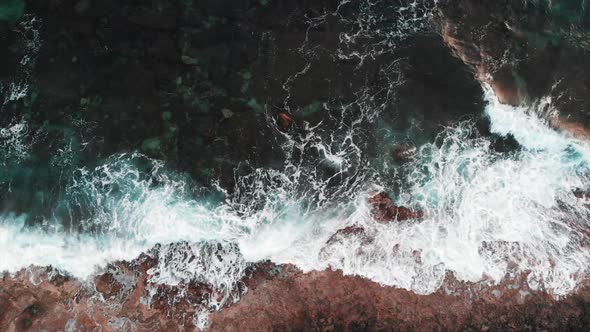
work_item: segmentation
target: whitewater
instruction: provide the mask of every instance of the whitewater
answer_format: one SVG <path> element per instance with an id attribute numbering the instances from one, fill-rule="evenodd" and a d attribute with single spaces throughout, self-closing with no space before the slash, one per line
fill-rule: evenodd
<path id="1" fill-rule="evenodd" d="M 401 205 L 416 207 L 425 211 L 425 220 L 378 224 L 371 217 L 371 208 L 367 201 L 371 194 L 388 189 L 371 180 L 346 192 L 350 195 L 311 205 L 309 196 L 298 193 L 301 187 L 292 183 L 297 170 L 288 162 L 284 170 L 258 169 L 240 184 L 237 193 L 227 194 L 222 202 L 196 196 L 188 178 L 166 169 L 165 164 L 136 153 L 115 155 L 96 168 L 76 170 L 59 210 L 73 211 L 82 207 L 87 212 L 77 214 L 80 226 L 74 230 L 65 226 L 56 214 L 39 225 L 25 225 L 26 214 L 4 213 L 0 226 L 0 270 L 14 272 L 32 265 L 52 267 L 82 279 L 88 278 L 115 261 L 133 259 L 156 246 L 162 258 L 151 272 L 153 282 L 176 285 L 186 280 L 199 280 L 228 291 L 237 284 L 250 264 L 263 260 L 293 264 L 304 270 L 341 269 L 345 274 L 362 276 L 385 285 L 403 287 L 425 295 L 440 288 L 448 270 L 462 281 L 499 283 L 506 277 L 528 272 L 528 285 L 534 289 L 545 289 L 557 295 L 569 294 L 587 274 L 590 258 L 586 244 L 588 203 L 575 196 L 574 190 L 588 188 L 588 163 L 590 151 L 587 143 L 554 130 L 539 114 L 538 109 L 551 107 L 547 100 L 530 107 L 513 107 L 500 104 L 489 88 L 485 88 L 486 110 L 494 135 L 514 137 L 521 147 L 509 153 L 495 152 L 490 138 L 477 134 L 473 123 L 466 121 L 443 130 L 434 142 L 420 146 L 416 160 L 403 166 L 405 178 L 394 201 Z M 359 236 L 342 237 L 337 241 L 328 241 L 338 230 L 351 225 L 363 227 L 371 242 Z M 0 134 L 10 138 L 2 143 L 23 152 L 18 139 L 22 127 L 2 129 Z M 316 182 L 312 190 L 323 191 L 327 182 Z M 324 152 L 318 163 L 334 157 Z M 223 260 L 213 254 L 215 250 L 223 253 Z M 348 159 L 345 153 L 340 153 L 341 163 Z M 186 259 L 185 251 L 199 259 Z"/>
<path id="2" fill-rule="evenodd" d="M 430 294 L 441 288 L 450 271 L 460 281 L 494 284 L 525 274 L 529 288 L 548 291 L 557 297 L 568 295 L 588 276 L 590 264 L 589 238 L 590 201 L 577 193 L 590 190 L 590 144 L 550 126 L 550 118 L 559 115 L 548 98 L 520 108 L 500 104 L 490 87 L 482 86 L 485 106 L 481 111 L 489 123 L 490 134 L 482 134 L 472 119 L 446 126 L 429 142 L 418 144 L 415 159 L 398 166 L 392 159 L 390 147 L 407 143 L 402 132 L 376 147 L 369 146 L 379 138 L 374 129 L 389 106 L 379 102 L 390 97 L 403 81 L 394 62 L 382 71 L 387 80 L 378 92 L 360 91 L 355 102 L 348 105 L 321 105 L 326 115 L 316 122 L 303 122 L 299 131 L 281 131 L 270 113 L 266 117 L 285 160 L 282 167 L 244 167 L 235 170 L 235 188 L 224 188 L 215 182 L 203 186 L 194 182 L 189 175 L 177 172 L 164 162 L 133 152 L 112 155 L 95 165 L 64 172 L 67 182 L 49 213 L 4 211 L 0 218 L 0 271 L 14 273 L 35 266 L 50 266 L 62 273 L 88 281 L 117 261 L 130 261 L 145 253 L 157 257 L 157 265 L 148 271 L 151 284 L 183 285 L 193 281 L 209 285 L 215 291 L 197 318 L 198 326 L 206 326 L 207 313 L 241 297 L 241 281 L 254 264 L 266 260 L 279 264 L 292 264 L 304 271 L 336 269 L 347 275 L 358 275 L 384 285 L 408 289 L 420 294 Z M 0 184 L 10 183 L 14 171 L 26 162 L 32 150 L 31 136 L 35 136 L 25 119 L 16 119 L 0 131 Z M 388 192 L 396 204 L 424 212 L 424 219 L 382 224 L 373 220 L 369 197 L 380 192 Z M 16 82 L 0 89 L 9 101 L 25 97 L 40 42 L 38 35 L 33 33 Z M 341 59 L 362 58 L 394 48 L 386 38 L 361 56 L 344 46 L 336 56 Z M 516 141 L 516 147 L 505 152 L 496 148 L 497 138 Z M 55 167 L 69 168 L 68 149 L 64 147 Z M 416 28 L 416 20 L 402 20 L 401 36 Z M 334 235 L 350 225 L 363 230 L 362 234 Z M 346 47 L 362 35 L 358 30 L 340 42 Z M 25 30 L 40 24 L 33 16 L 21 24 Z M 288 97 L 283 107 L 296 115 L 299 110 L 289 108 Z M 313 67 L 311 63 L 292 79 Z M 46 195 L 40 191 L 30 190 L 33 195 Z M 283 85 L 288 92 L 290 80 Z"/>

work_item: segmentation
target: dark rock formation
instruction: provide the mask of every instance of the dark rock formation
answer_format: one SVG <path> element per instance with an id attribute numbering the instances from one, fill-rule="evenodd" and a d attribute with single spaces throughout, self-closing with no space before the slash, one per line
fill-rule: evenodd
<path id="1" fill-rule="evenodd" d="M 293 123 L 293 118 L 287 113 L 280 112 L 277 116 L 278 123 L 281 129 L 282 128 L 284 130 L 289 128 Z"/>
<path id="2" fill-rule="evenodd" d="M 589 104 L 586 97 L 590 88 L 585 79 L 590 71 L 590 62 L 588 61 L 586 44 L 580 41 L 589 29 L 588 12 L 582 1 L 537 1 L 514 1 L 504 0 L 491 2 L 470 0 L 441 1 L 437 17 L 437 23 L 443 39 L 457 57 L 472 68 L 477 79 L 491 85 L 501 103 L 513 105 L 536 102 L 542 97 L 551 97 L 553 106 L 559 111 L 559 117 L 552 114 L 540 114 L 548 117 L 553 125 L 577 137 L 588 138 L 590 133 L 586 124 L 590 122 Z"/>
<path id="3" fill-rule="evenodd" d="M 373 209 L 372 208 L 373 218 L 377 221 L 383 223 L 394 221 L 403 221 L 413 219 L 418 219 L 423 218 L 424 214 L 422 211 L 415 211 L 405 207 L 394 205 L 390 197 L 385 193 L 381 192 L 373 196 L 369 199 L 369 203 L 372 205 Z"/>
<path id="4" fill-rule="evenodd" d="M 339 230 L 330 237 L 326 243 L 328 245 L 338 242 L 343 238 L 354 236 L 363 238 L 363 240 L 367 241 L 371 241 L 366 235 L 364 228 L 359 226 L 353 225 L 354 226 L 349 226 Z"/>
<path id="5" fill-rule="evenodd" d="M 590 199 L 590 192 L 586 190 L 583 190 L 579 188 L 577 189 L 576 189 L 572 192 L 576 198 L 587 200 Z"/>

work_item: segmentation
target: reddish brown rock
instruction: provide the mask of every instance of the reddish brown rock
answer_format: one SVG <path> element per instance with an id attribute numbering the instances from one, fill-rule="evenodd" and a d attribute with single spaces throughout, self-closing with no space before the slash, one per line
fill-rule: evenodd
<path id="1" fill-rule="evenodd" d="M 0 280 L 0 331 L 41 331 L 62 331 L 69 327 L 77 331 L 91 331 L 95 330 L 108 331 L 134 330 L 141 331 L 165 331 L 194 330 L 192 319 L 197 309 L 194 305 L 183 305 L 184 298 L 174 303 L 171 296 L 167 298 L 165 307 L 152 307 L 151 295 L 147 288 L 149 284 L 147 270 L 154 264 L 143 254 L 141 257 L 131 262 L 119 262 L 113 268 L 122 278 L 130 282 L 127 291 L 123 292 L 124 287 L 113 276 L 112 271 L 96 277 L 96 285 L 89 285 L 73 279 L 60 277 L 42 268 L 33 268 L 29 271 L 21 271 L 13 277 L 6 275 Z M 104 297 L 95 297 L 97 291 Z"/>
<path id="2" fill-rule="evenodd" d="M 370 331 L 395 330 L 404 331 L 433 331 L 530 330 L 562 330 L 584 328 L 590 321 L 590 311 L 586 309 L 590 294 L 589 288 L 585 288 L 577 294 L 560 301 L 554 299 L 545 293 L 532 291 L 525 286 L 503 285 L 488 287 L 475 284 L 464 284 L 449 277 L 444 288 L 431 295 L 418 295 L 412 292 L 392 287 L 385 287 L 360 277 L 344 276 L 339 271 L 327 271 L 304 273 L 292 270 L 274 278 L 269 278 L 253 287 L 235 306 L 211 314 L 211 331 L 287 330 L 292 331 L 351 331 L 355 330 Z"/>
<path id="3" fill-rule="evenodd" d="M 112 273 L 106 273 L 97 277 L 95 281 L 95 287 L 97 291 L 107 298 L 117 295 L 122 289 L 122 285 L 113 277 Z"/>
<path id="4" fill-rule="evenodd" d="M 279 125 L 281 129 L 288 129 L 293 123 L 293 118 L 287 113 L 283 112 L 278 114 L 277 119 Z"/>
<path id="5" fill-rule="evenodd" d="M 475 41 L 469 39 L 468 35 L 462 35 L 456 25 L 452 21 L 447 21 L 442 25 L 441 34 L 443 39 L 455 55 L 472 68 L 474 69 L 477 79 L 482 82 L 490 85 L 501 103 L 516 106 L 521 104 L 524 100 L 524 92 L 517 86 L 515 78 L 504 68 L 498 68 L 492 54 L 486 51 L 485 46 L 480 45 Z"/>
<path id="6" fill-rule="evenodd" d="M 369 203 L 370 203 L 375 207 L 386 207 L 392 205 L 392 201 L 388 194 L 384 192 L 381 192 L 369 198 Z"/>
<path id="7" fill-rule="evenodd" d="M 418 295 L 410 291 L 381 285 L 360 277 L 343 275 L 338 271 L 317 271 L 305 273 L 290 265 L 277 265 L 264 261 L 253 268 L 250 277 L 243 279 L 248 291 L 240 300 L 210 315 L 210 331 L 327 330 L 411 330 L 415 331 L 434 330 L 454 331 L 507 330 L 581 330 L 590 325 L 590 286 L 582 285 L 576 293 L 558 301 L 546 293 L 529 289 L 526 285 L 526 275 L 522 275 L 496 286 L 460 282 L 449 275 L 440 290 L 430 295 Z M 196 283 L 185 292 L 172 286 L 161 288 L 160 300 L 148 300 L 151 293 L 146 290 L 147 276 L 144 263 L 137 261 L 117 264 L 123 274 L 129 273 L 136 278 L 129 292 L 119 299 L 98 299 L 93 291 L 78 281 L 51 277 L 43 268 L 32 268 L 33 273 L 23 271 L 13 277 L 5 276 L 0 280 L 0 331 L 64 331 L 66 327 L 81 331 L 119 331 L 124 330 L 147 331 L 194 331 L 195 301 L 201 301 L 202 290 Z M 359 234 L 359 228 L 348 228 L 343 234 Z M 168 292 L 175 293 L 171 298 L 164 295 Z M 98 281 L 112 278 L 99 276 Z"/>
<path id="8" fill-rule="evenodd" d="M 349 226 L 339 230 L 330 237 L 326 243 L 327 244 L 329 245 L 338 241 L 343 237 L 358 236 L 362 237 L 366 239 L 365 229 L 364 228 L 359 226 L 353 225 L 354 226 Z"/>
<path id="9" fill-rule="evenodd" d="M 562 117 L 554 117 L 550 119 L 551 125 L 567 133 L 576 138 L 584 140 L 590 140 L 590 130 L 587 126 L 582 123 L 578 122 Z"/>
<path id="10" fill-rule="evenodd" d="M 587 113 L 589 86 L 582 83 L 582 77 L 587 77 L 590 66 L 587 60 L 586 50 L 563 34 L 559 22 L 553 14 L 542 9 L 545 4 L 539 3 L 533 6 L 526 2 L 504 0 L 490 1 L 456 0 L 448 1 L 439 1 L 438 11 L 435 17 L 441 36 L 454 55 L 463 61 L 474 73 L 477 80 L 491 86 L 500 103 L 516 106 L 532 104 L 544 97 L 551 97 L 551 107 L 559 111 L 559 115 L 551 114 L 548 117 L 553 126 L 580 139 L 590 139 L 590 131 L 585 124 L 589 123 L 590 117 Z"/>
<path id="11" fill-rule="evenodd" d="M 415 211 L 402 206 L 397 206 L 393 204 L 391 199 L 385 192 L 381 192 L 369 198 L 369 202 L 372 206 L 372 214 L 374 219 L 379 222 L 384 223 L 395 221 L 403 221 L 413 219 L 421 219 L 424 215 L 422 211 Z"/>

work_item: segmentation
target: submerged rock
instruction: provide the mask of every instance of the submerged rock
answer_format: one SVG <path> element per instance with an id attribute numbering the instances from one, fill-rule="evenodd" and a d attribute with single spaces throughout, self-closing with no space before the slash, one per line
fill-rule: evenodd
<path id="1" fill-rule="evenodd" d="M 154 29 L 159 29 L 166 30 L 173 29 L 177 26 L 177 22 L 176 13 L 174 8 L 141 8 L 128 17 L 131 22 L 144 27 Z"/>
<path id="2" fill-rule="evenodd" d="M 281 129 L 286 129 L 290 128 L 293 123 L 294 122 L 292 117 L 288 113 L 282 112 L 278 114 L 277 119 L 279 125 Z"/>
<path id="3" fill-rule="evenodd" d="M 339 241 L 343 238 L 354 236 L 362 237 L 365 238 L 366 236 L 365 229 L 360 226 L 355 225 L 351 226 L 348 226 L 344 228 L 339 230 L 330 237 L 326 243 L 328 245 L 332 244 Z"/>
<path id="4" fill-rule="evenodd" d="M 79 0 L 74 7 L 75 11 L 80 14 L 88 12 L 91 9 L 92 5 L 92 0 Z"/>
<path id="5" fill-rule="evenodd" d="M 199 60 L 186 55 L 182 55 L 181 58 L 181 60 L 184 64 L 189 65 L 195 65 L 199 64 Z"/>
<path id="6" fill-rule="evenodd" d="M 372 206 L 372 213 L 373 217 L 377 222 L 384 223 L 395 221 L 403 221 L 413 219 L 420 219 L 424 217 L 423 211 L 417 211 L 401 206 L 397 206 L 393 204 L 391 199 L 385 192 L 381 192 L 369 198 L 369 202 Z"/>
<path id="7" fill-rule="evenodd" d="M 471 331 L 487 330 L 491 327 L 500 330 L 544 329 L 549 330 L 583 330 L 590 321 L 587 311 L 587 304 L 590 300 L 590 288 L 583 284 L 576 293 L 561 300 L 556 300 L 546 293 L 532 290 L 516 282 L 489 286 L 458 281 L 450 275 L 440 290 L 430 295 L 420 295 L 400 288 L 385 286 L 357 276 L 347 276 L 338 271 L 314 271 L 305 273 L 290 265 L 277 265 L 266 261 L 256 265 L 243 283 L 249 290 L 238 300 L 209 315 L 209 325 L 205 330 L 218 331 L 293 330 L 387 330 L 393 327 L 402 330 L 420 330 Z M 203 329 L 196 326 L 198 304 L 206 298 L 207 287 L 195 284 L 150 288 L 148 269 L 156 263 L 143 256 L 131 262 L 119 262 L 115 268 L 129 281 L 128 290 L 112 297 L 96 298 L 97 292 L 77 280 L 67 279 L 41 268 L 34 268 L 0 279 L 0 329 L 4 331 L 42 330 L 55 331 L 71 330 L 88 331 L 94 330 L 109 331 L 199 331 Z M 111 272 L 96 277 L 102 284 L 99 288 L 108 293 L 117 290 L 104 285 L 114 282 Z"/>

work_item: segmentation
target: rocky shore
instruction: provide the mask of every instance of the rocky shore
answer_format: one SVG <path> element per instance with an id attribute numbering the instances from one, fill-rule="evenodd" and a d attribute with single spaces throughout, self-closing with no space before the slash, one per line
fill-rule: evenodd
<path id="1" fill-rule="evenodd" d="M 323 102 L 345 105 L 359 89 L 355 81 L 374 87 L 391 78 L 379 70 L 395 58 L 385 53 L 368 59 L 360 71 L 357 59 L 334 59 L 333 54 L 341 47 L 339 37 L 346 27 L 331 17 L 316 26 L 308 19 L 339 10 L 339 1 L 129 1 L 53 0 L 27 2 L 27 13 L 36 13 L 44 25 L 31 96 L 5 105 L 0 120 L 9 124 L 25 107 L 25 115 L 34 129 L 47 131 L 47 140 L 33 141 L 34 167 L 45 163 L 92 127 L 93 138 L 79 147 L 72 168 L 93 163 L 97 157 L 134 149 L 164 160 L 203 184 L 217 177 L 224 188 L 234 188 L 234 169 L 247 159 L 253 166 L 282 163 L 272 133 L 301 130 L 303 120 L 314 119 Z M 87 281 L 76 280 L 44 267 L 34 267 L 0 278 L 0 331 L 193 331 L 204 322 L 211 331 L 334 331 L 399 330 L 426 331 L 584 330 L 590 326 L 590 285 L 581 285 L 577 291 L 563 298 L 528 288 L 525 275 L 511 276 L 499 284 L 458 282 L 451 273 L 435 294 L 421 295 L 332 270 L 304 272 L 293 266 L 262 262 L 251 266 L 233 298 L 204 319 L 217 290 L 195 282 L 173 286 L 158 285 L 149 278 L 160 257 L 150 252 L 132 261 L 114 263 Z M 410 108 L 420 117 L 437 119 L 424 127 L 434 128 L 478 111 L 482 104 L 479 82 L 491 85 L 502 103 L 520 105 L 551 95 L 560 114 L 548 116 L 555 127 L 581 138 L 588 138 L 588 62 L 584 43 L 565 33 L 562 16 L 548 16 L 543 8 L 530 9 L 524 1 L 442 0 L 430 22 L 439 34 L 423 34 L 400 46 L 406 83 L 395 100 L 397 107 Z M 400 222 L 424 217 L 422 212 L 392 205 L 389 196 L 374 196 L 376 222 Z M 16 12 L 0 26 L 0 44 L 8 59 L 19 60 L 16 50 L 22 31 L 14 27 L 13 16 L 28 15 Z M 0 207 L 16 209 L 31 205 L 42 212 L 53 203 L 25 193 L 15 199 L 1 201 Z M 48 168 L 42 176 L 21 183 L 21 188 L 61 188 L 56 171 Z M 298 81 L 289 79 L 305 69 L 309 58 L 321 69 Z M 338 236 L 362 236 L 364 229 L 351 227 L 339 231 L 329 241 L 338 241 Z M 391 151 L 399 162 L 412 158 L 411 147 Z M 22 76 L 10 65 L 0 63 L 0 76 Z M 395 119 L 405 126 L 411 121 L 391 112 L 384 115 L 384 121 Z M 315 42 L 325 48 L 304 47 Z"/>
<path id="2" fill-rule="evenodd" d="M 459 0 L 461 1 L 441 1 L 436 21 L 443 39 L 453 53 L 472 69 L 478 80 L 492 87 L 501 103 L 513 105 L 530 104 L 542 98 L 551 98 L 553 109 L 544 114 L 555 127 L 583 139 L 588 139 L 590 135 L 587 125 L 589 120 L 587 98 L 589 87 L 584 78 L 590 70 L 587 55 L 588 48 L 585 40 L 590 21 L 588 15 L 581 2 L 575 1 L 544 2 L 512 1 L 508 0 L 486 3 L 479 1 Z"/>
<path id="3" fill-rule="evenodd" d="M 393 327 L 400 330 L 416 331 L 431 330 L 461 331 L 546 330 L 584 330 L 590 323 L 590 287 L 584 285 L 574 294 L 559 300 L 546 293 L 529 289 L 523 276 L 512 278 L 497 286 L 490 286 L 483 282 L 475 284 L 457 282 L 450 274 L 438 292 L 428 295 L 419 295 L 406 290 L 383 286 L 359 277 L 342 275 L 339 271 L 316 271 L 304 273 L 291 266 L 259 263 L 243 281 L 248 290 L 237 302 L 210 314 L 208 328 L 213 331 L 255 331 L 287 330 L 340 331 L 388 330 Z M 178 298 L 178 289 L 161 287 L 151 288 L 146 272 L 152 263 L 146 256 L 129 263 L 116 263 L 108 272 L 98 275 L 93 282 L 86 283 L 51 274 L 38 267 L 12 277 L 4 276 L 0 283 L 2 291 L 0 295 L 0 329 L 7 331 L 90 331 L 98 328 L 104 331 L 195 331 L 196 305 L 203 300 L 204 286 L 189 285 Z"/>

